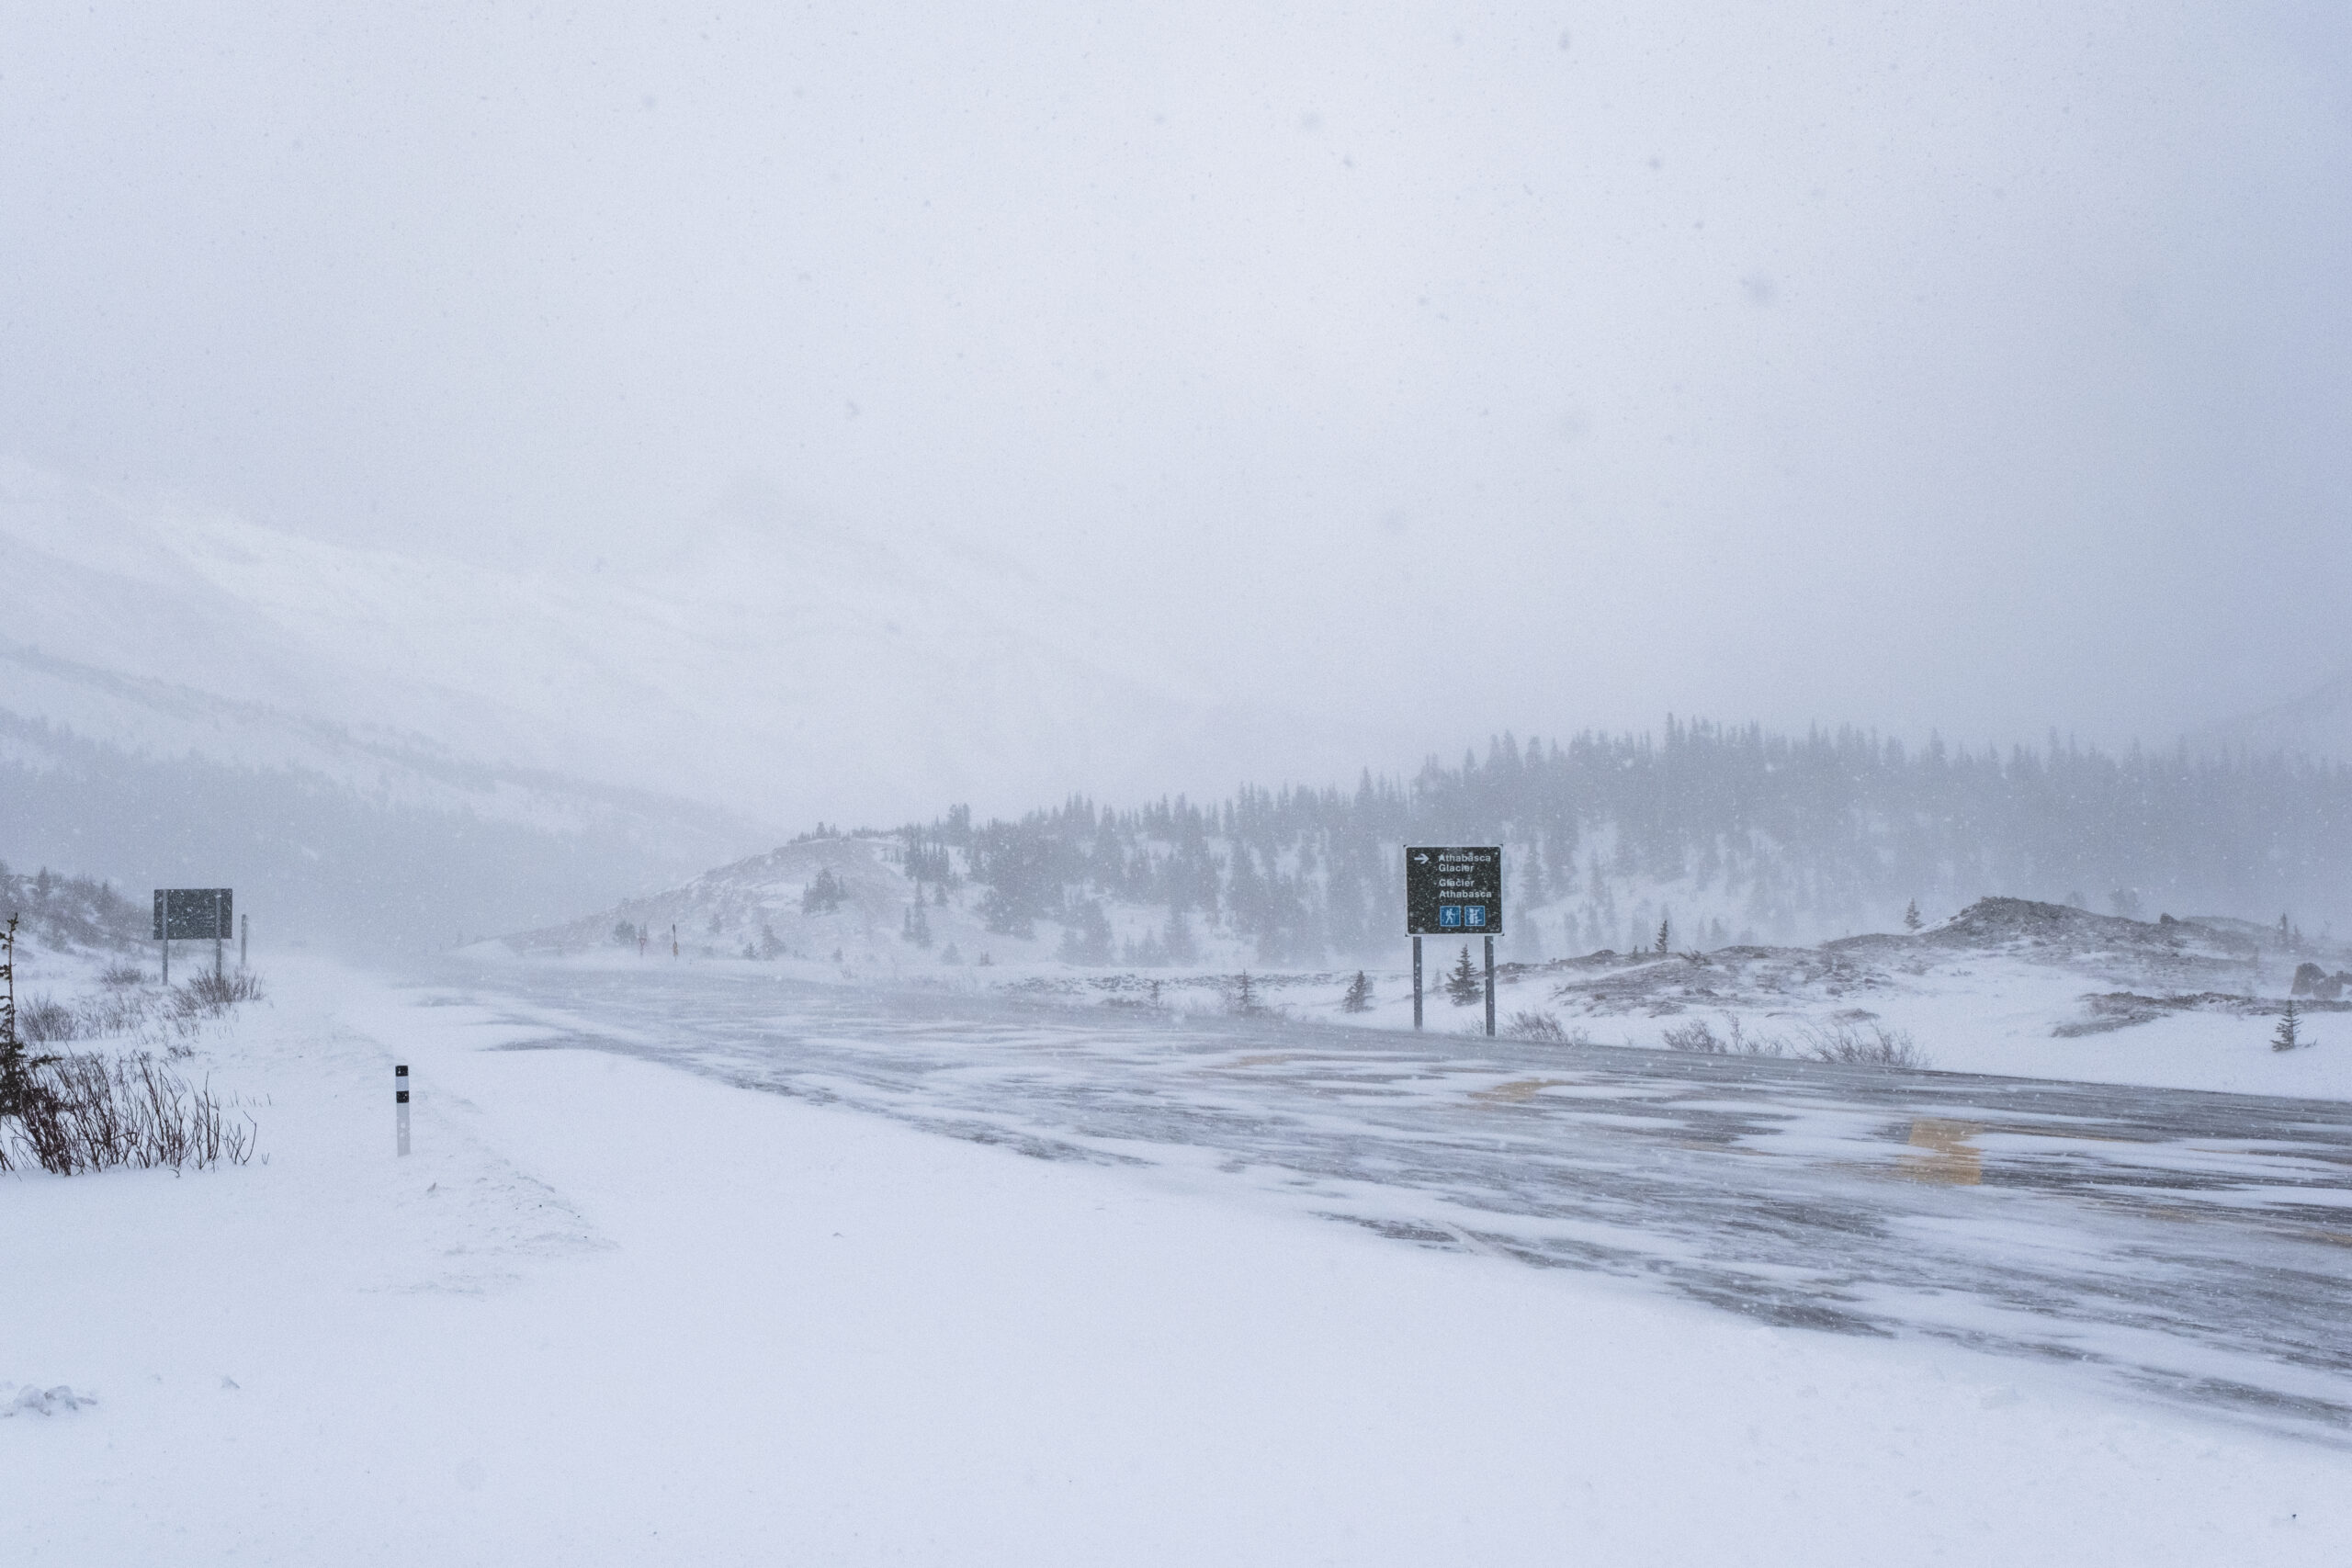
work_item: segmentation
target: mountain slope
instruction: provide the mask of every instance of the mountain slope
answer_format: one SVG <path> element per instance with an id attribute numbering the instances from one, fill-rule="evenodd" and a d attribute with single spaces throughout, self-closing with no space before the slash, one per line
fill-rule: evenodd
<path id="1" fill-rule="evenodd" d="M 917 537 L 886 548 L 818 525 L 762 492 L 741 490 L 683 525 L 648 528 L 632 556 L 502 566 L 325 544 L 152 496 L 122 494 L 0 460 L 0 546 L 33 592 L 19 599 L 0 632 L 13 663 L 0 707 L 134 750 L 178 750 L 190 721 L 209 725 L 203 749 L 248 761 L 292 760 L 282 723 L 245 736 L 216 708 L 199 720 L 90 680 L 61 682 L 28 654 L 137 683 L 162 682 L 224 703 L 337 726 L 354 739 L 420 738 L 453 757 L 692 798 L 775 821 L 904 819 L 945 799 L 1055 797 L 1074 787 L 1133 795 L 1182 782 L 1210 756 L 1314 733 L 1315 727 L 1277 707 L 1240 713 L 1186 685 L 1173 660 L 1110 652 L 1115 584 L 1098 606 L 1061 602 L 1014 569 Z"/>
<path id="2" fill-rule="evenodd" d="M 2202 750 L 2262 753 L 2278 750 L 2319 758 L 2352 760 L 2352 671 L 2346 671 L 2293 699 L 2201 729 L 2190 737 L 2191 744 Z"/>

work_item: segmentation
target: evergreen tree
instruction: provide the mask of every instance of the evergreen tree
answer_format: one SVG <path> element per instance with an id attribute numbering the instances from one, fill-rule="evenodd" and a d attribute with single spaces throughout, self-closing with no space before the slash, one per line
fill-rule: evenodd
<path id="1" fill-rule="evenodd" d="M 1457 964 L 1446 976 L 1443 987 L 1455 1006 L 1469 1006 L 1482 1000 L 1484 993 L 1483 978 L 1478 969 L 1474 966 L 1466 943 L 1462 949 Z"/>
<path id="2" fill-rule="evenodd" d="M 1908 903 L 1903 918 L 1903 923 L 1907 931 L 1916 932 L 1921 929 L 1923 922 L 1916 897 Z"/>
<path id="3" fill-rule="evenodd" d="M 23 1044 L 18 1035 L 14 978 L 16 939 L 19 918 L 12 912 L 0 937 L 0 1116 L 20 1114 L 27 1092 L 27 1064 Z M 0 1147 L 0 1158 L 5 1158 L 5 1149 Z"/>
<path id="4" fill-rule="evenodd" d="M 820 868 L 819 874 L 803 888 L 802 902 L 804 914 L 830 913 L 837 910 L 846 897 L 846 888 L 829 868 Z"/>
<path id="5" fill-rule="evenodd" d="M 14 978 L 18 917 L 12 912 L 0 937 L 0 1118 L 23 1117 L 51 1103 L 51 1091 L 43 1089 L 34 1076 L 36 1070 L 56 1060 L 53 1056 L 28 1057 L 20 1032 Z M 0 1172 L 10 1168 L 6 1142 L 0 1139 Z"/>
<path id="6" fill-rule="evenodd" d="M 1662 955 L 1670 952 L 1671 926 L 1670 916 L 1662 919 L 1654 942 L 1654 953 Z"/>
<path id="7" fill-rule="evenodd" d="M 1364 971 L 1359 969 L 1344 992 L 1340 1004 L 1341 1010 L 1353 1015 L 1368 1011 L 1372 1004 L 1372 987 Z"/>
<path id="8" fill-rule="evenodd" d="M 1183 909 L 1180 908 L 1170 912 L 1162 942 L 1170 963 L 1177 964 L 1187 964 L 1197 961 L 1199 955 L 1197 944 L 1189 920 Z"/>
<path id="9" fill-rule="evenodd" d="M 1027 939 L 1035 935 L 1033 921 L 1015 898 L 1001 888 L 991 886 L 981 897 L 979 910 L 985 928 L 990 932 Z"/>
<path id="10" fill-rule="evenodd" d="M 1245 968 L 1237 978 L 1231 996 L 1231 1010 L 1238 1015 L 1245 1017 L 1257 1017 L 1267 1011 L 1256 985 L 1249 972 Z"/>
<path id="11" fill-rule="evenodd" d="M 2299 1032 L 2299 1010 L 2297 1003 L 2290 998 L 2285 1005 L 2271 1042 L 2272 1049 L 2277 1052 L 2287 1052 L 2316 1043 L 2301 1039 Z"/>
<path id="12" fill-rule="evenodd" d="M 1100 901 L 1090 898 L 1079 900 L 1067 915 L 1065 931 L 1057 954 L 1063 962 L 1085 964 L 1102 964 L 1111 961 L 1114 937 Z"/>

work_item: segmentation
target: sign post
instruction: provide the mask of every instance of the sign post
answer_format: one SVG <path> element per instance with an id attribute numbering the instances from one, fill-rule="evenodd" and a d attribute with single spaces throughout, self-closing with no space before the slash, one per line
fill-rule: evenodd
<path id="1" fill-rule="evenodd" d="M 1408 932 L 1414 938 L 1415 1028 L 1422 1026 L 1421 937 L 1426 934 L 1484 937 L 1486 1032 L 1490 1038 L 1495 1032 L 1493 938 L 1503 931 L 1502 852 L 1500 846 L 1408 846 L 1405 851 Z"/>
<path id="2" fill-rule="evenodd" d="M 1484 940 L 1485 1017 L 1486 1035 L 1490 1038 L 1496 1034 L 1496 1008 L 1494 976 L 1494 937 L 1490 933 Z"/>
<path id="3" fill-rule="evenodd" d="M 232 888 L 204 888 L 200 889 L 157 889 L 153 891 L 153 938 L 163 945 L 163 983 L 169 985 L 170 943 L 175 940 L 214 940 L 216 946 L 216 976 L 221 972 L 225 940 L 234 934 Z"/>

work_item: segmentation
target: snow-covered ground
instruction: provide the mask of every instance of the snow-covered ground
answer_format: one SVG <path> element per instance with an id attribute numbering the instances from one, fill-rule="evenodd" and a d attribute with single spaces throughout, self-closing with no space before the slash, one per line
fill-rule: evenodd
<path id="1" fill-rule="evenodd" d="M 270 956 L 271 1003 L 202 1040 L 195 1065 L 252 1104 L 267 1163 L 198 1174 L 1 1178 L 0 1381 L 96 1401 L 0 1420 L 6 1555 L 28 1562 L 2328 1562 L 2352 1550 L 2339 1452 L 2179 1407 L 2121 1399 L 2037 1361 L 1762 1325 L 1595 1275 L 1533 1269 L 1499 1257 L 1426 1250 L 1250 1201 L 1250 1188 L 1162 1167 L 1043 1160 L 599 1051 L 492 1049 L 548 1032 L 311 960 Z M 390 1067 L 415 1068 L 415 1155 L 393 1157 Z"/>

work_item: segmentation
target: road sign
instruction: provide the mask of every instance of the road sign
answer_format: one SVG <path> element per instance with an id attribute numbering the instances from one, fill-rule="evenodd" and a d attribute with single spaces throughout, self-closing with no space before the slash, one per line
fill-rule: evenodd
<path id="1" fill-rule="evenodd" d="M 232 890 L 226 888 L 202 889 L 156 889 L 153 895 L 153 921 L 152 940 L 225 940 L 235 934 L 232 912 Z"/>
<path id="2" fill-rule="evenodd" d="M 1499 847 L 1460 847 L 1408 846 L 1406 851 L 1408 935 L 1493 936 L 1503 932 L 1502 852 Z"/>

